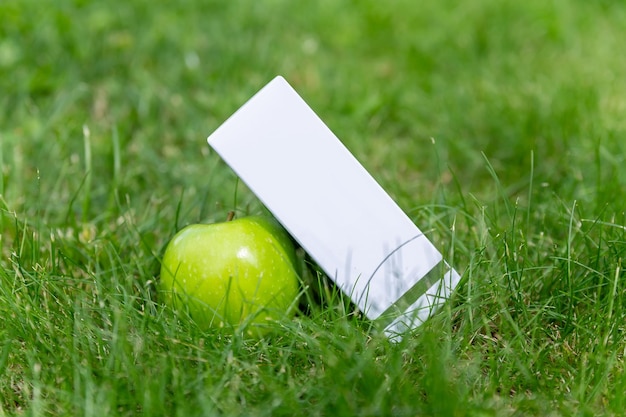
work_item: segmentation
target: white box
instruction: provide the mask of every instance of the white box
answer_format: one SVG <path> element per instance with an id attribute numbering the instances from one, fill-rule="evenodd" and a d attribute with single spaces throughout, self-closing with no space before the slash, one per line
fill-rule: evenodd
<path id="1" fill-rule="evenodd" d="M 461 278 L 458 273 L 444 262 L 440 253 L 288 83 L 281 77 L 276 77 L 223 123 L 207 140 L 210 145 L 246 184 L 325 272 L 368 318 L 384 323 L 386 333 L 391 337 L 418 326 L 448 297 Z M 422 281 L 426 276 L 431 280 L 426 287 Z"/>

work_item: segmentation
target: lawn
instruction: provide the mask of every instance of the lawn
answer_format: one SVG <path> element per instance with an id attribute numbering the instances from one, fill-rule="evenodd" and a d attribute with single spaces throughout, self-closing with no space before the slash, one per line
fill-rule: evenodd
<path id="1" fill-rule="evenodd" d="M 626 4 L 612 1 L 555 0 L 325 1 L 314 2 L 185 0 L 173 1 L 1 0 L 0 19 L 0 416 L 78 416 L 437 415 L 622 415 L 626 406 L 625 332 L 626 276 L 622 264 L 626 249 L 626 61 L 621 51 L 626 27 Z M 261 203 L 206 144 L 206 137 L 277 73 L 284 76 L 464 277 L 455 294 L 435 316 L 395 345 L 375 332 L 357 311 L 337 297 L 304 296 L 303 309 L 292 321 L 281 323 L 273 336 L 255 341 L 205 331 L 161 304 L 156 290 L 162 253 L 169 239 L 186 224 L 222 221 L 232 209 L 239 217 L 263 211 Z"/>

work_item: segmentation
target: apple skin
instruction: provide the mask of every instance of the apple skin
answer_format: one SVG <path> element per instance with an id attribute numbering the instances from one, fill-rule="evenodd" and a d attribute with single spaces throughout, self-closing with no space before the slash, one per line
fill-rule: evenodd
<path id="1" fill-rule="evenodd" d="M 178 232 L 169 243 L 164 254 L 161 268 L 160 287 L 165 303 L 176 309 L 185 308 L 194 321 L 203 329 L 224 329 L 231 332 L 244 327 L 247 335 L 258 336 L 266 335 L 267 321 L 274 321 L 293 316 L 299 293 L 299 272 L 295 249 L 287 233 L 271 219 L 259 216 L 250 216 L 222 223 L 190 225 Z"/>

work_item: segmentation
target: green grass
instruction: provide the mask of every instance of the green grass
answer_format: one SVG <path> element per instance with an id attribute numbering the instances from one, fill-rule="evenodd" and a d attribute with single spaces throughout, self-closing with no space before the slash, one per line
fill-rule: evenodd
<path id="1" fill-rule="evenodd" d="M 259 2 L 179 1 L 60 1 L 3 0 L 0 9 L 0 415 L 82 415 L 308 415 L 622 415 L 626 405 L 625 333 L 626 175 L 626 62 L 621 54 L 626 8 L 620 1 L 504 0 Z M 162 306 L 154 294 L 163 248 L 176 231 L 188 223 L 221 221 L 231 209 L 243 214 L 260 212 L 261 204 L 207 146 L 204 138 L 276 73 L 284 75 L 389 193 L 464 275 L 457 293 L 435 317 L 396 345 L 368 331 L 368 323 L 332 296 L 281 327 L 274 337 L 255 342 L 206 333 Z"/>

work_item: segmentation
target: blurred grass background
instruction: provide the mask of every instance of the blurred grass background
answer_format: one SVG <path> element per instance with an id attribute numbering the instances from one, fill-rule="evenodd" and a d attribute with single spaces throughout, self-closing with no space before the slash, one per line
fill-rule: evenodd
<path id="1" fill-rule="evenodd" d="M 0 253 L 0 415 L 259 415 L 263 414 L 350 415 L 536 415 L 621 414 L 624 407 L 624 255 L 626 61 L 620 52 L 626 26 L 626 6 L 619 2 L 454 0 L 432 1 L 232 1 L 122 2 L 3 0 L 0 4 Z M 163 245 L 185 223 L 222 221 L 230 209 L 243 214 L 260 210 L 259 203 L 207 146 L 204 138 L 277 73 L 285 77 L 390 194 L 465 275 L 458 293 L 445 310 L 397 347 L 369 334 L 346 312 L 331 310 L 297 318 L 277 340 L 251 343 L 208 336 L 160 308 L 152 293 Z"/>

